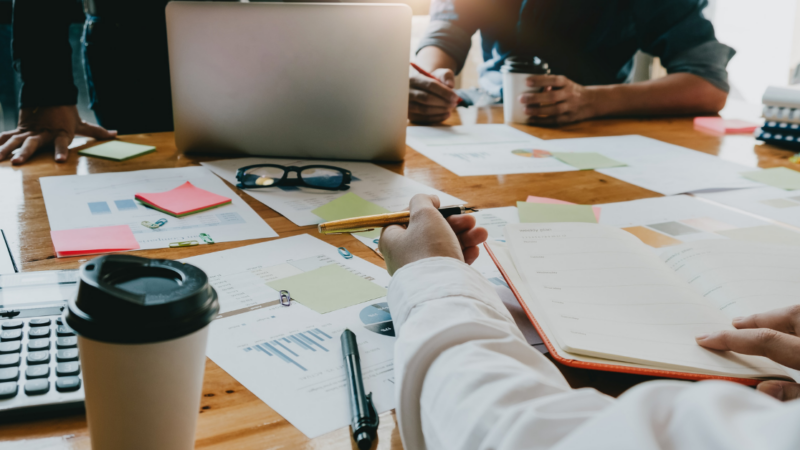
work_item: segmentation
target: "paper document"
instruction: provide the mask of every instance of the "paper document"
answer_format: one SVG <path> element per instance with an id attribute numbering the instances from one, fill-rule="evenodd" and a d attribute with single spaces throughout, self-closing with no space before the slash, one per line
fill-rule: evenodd
<path id="1" fill-rule="evenodd" d="M 744 177 L 762 184 L 788 190 L 796 190 L 800 189 L 800 172 L 784 167 L 776 167 L 767 169 L 742 173 Z"/>
<path id="2" fill-rule="evenodd" d="M 506 125 L 496 124 L 479 124 L 448 127 L 430 127 L 416 126 L 407 128 L 406 144 L 452 172 L 460 176 L 491 175 L 575 171 L 575 168 L 544 153 L 538 152 L 541 143 L 547 142 Z"/>
<path id="3" fill-rule="evenodd" d="M 741 173 L 752 169 L 708 154 L 637 135 L 624 136 L 579 138 L 542 141 L 541 148 L 554 152 L 596 152 L 627 165 L 623 167 L 601 168 L 598 172 L 664 195 L 672 195 L 703 190 L 757 187 L 759 184 L 741 177 Z"/>
<path id="4" fill-rule="evenodd" d="M 749 234 L 767 231 L 767 235 L 777 232 L 782 236 L 787 232 L 800 238 L 800 234 L 788 229 L 779 227 L 761 219 L 685 195 L 644 199 L 625 202 L 611 203 L 601 205 L 603 213 L 599 223 L 621 228 L 638 237 L 642 242 L 655 248 L 660 248 L 685 243 L 711 239 L 733 239 L 750 240 L 743 236 L 739 237 L 739 233 Z M 750 188 L 744 190 L 730 191 L 727 193 L 740 193 L 752 191 Z M 800 212 L 800 201 L 797 208 Z"/>
<path id="5" fill-rule="evenodd" d="M 51 230 L 55 231 L 117 226 L 128 226 L 141 249 L 167 248 L 173 242 L 196 240 L 202 243 L 200 233 L 205 233 L 216 242 L 221 242 L 276 237 L 277 233 L 239 197 L 235 195 L 221 180 L 204 167 L 189 167 L 100 174 L 47 177 L 41 178 L 40 182 Z M 232 203 L 210 210 L 179 218 L 145 206 L 134 198 L 137 192 L 157 192 L 170 190 L 186 182 L 217 195 L 233 199 Z"/>
<path id="6" fill-rule="evenodd" d="M 723 192 L 698 194 L 699 197 L 707 199 L 713 202 L 739 209 L 743 211 L 790 225 L 800 229 L 800 191 L 788 191 L 773 187 L 763 187 L 758 189 L 751 189 Z"/>
<path id="7" fill-rule="evenodd" d="M 190 258 L 183 260 L 204 270 L 219 296 L 220 314 L 211 324 L 207 354 L 218 365 L 307 436 L 313 438 L 350 424 L 349 392 L 343 366 L 340 336 L 346 327 L 357 335 L 365 390 L 373 393 L 373 400 L 379 413 L 395 408 L 393 361 L 394 330 L 385 296 L 322 314 L 304 305 L 300 298 L 307 293 L 318 296 L 321 305 L 325 296 L 333 287 L 326 276 L 308 281 L 307 286 L 281 285 L 281 281 L 310 275 L 319 269 L 344 271 L 360 280 L 353 294 L 363 296 L 365 282 L 375 286 L 367 289 L 386 291 L 391 278 L 385 270 L 359 258 L 344 259 L 333 246 L 306 234 Z M 290 294 L 299 298 L 287 307 L 278 304 L 278 291 L 269 286 L 280 288 L 291 287 Z M 341 299 L 332 300 L 341 307 Z M 347 286 L 355 286 L 351 279 Z"/>
<path id="8" fill-rule="evenodd" d="M 564 222 L 576 222 L 597 223 L 597 219 L 594 208 L 589 205 L 557 204 L 545 203 L 517 202 L 517 206 L 521 223 L 541 223 Z"/>
<path id="9" fill-rule="evenodd" d="M 393 212 L 400 211 L 408 207 L 411 198 L 418 193 L 438 195 L 442 206 L 463 205 L 465 201 L 439 191 L 370 163 L 343 161 L 318 161 L 264 158 L 241 158 L 201 163 L 206 167 L 227 181 L 236 185 L 236 169 L 249 165 L 270 163 L 287 166 L 302 166 L 312 164 L 326 164 L 347 169 L 352 172 L 353 180 L 348 191 L 330 191 L 294 186 L 243 190 L 249 195 L 277 212 L 299 226 L 315 225 L 325 221 L 311 211 L 349 193 L 353 193 L 366 200 Z"/>

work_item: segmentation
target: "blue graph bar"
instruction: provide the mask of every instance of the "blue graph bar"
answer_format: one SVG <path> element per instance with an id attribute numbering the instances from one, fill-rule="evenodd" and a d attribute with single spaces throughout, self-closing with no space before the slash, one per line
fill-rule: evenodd
<path id="1" fill-rule="evenodd" d="M 88 202 L 88 206 L 92 215 L 106 214 L 110 214 L 111 212 L 110 208 L 106 202 L 102 201 L 103 202 Z"/>
<path id="2" fill-rule="evenodd" d="M 281 359 L 288 363 L 295 365 L 304 371 L 308 370 L 291 358 L 285 355 L 281 352 L 271 345 L 267 343 L 263 343 L 258 345 L 261 347 L 265 347 L 277 355 Z"/>
<path id="3" fill-rule="evenodd" d="M 311 351 L 306 355 L 311 355 L 317 352 L 316 346 L 324 352 L 330 352 L 327 348 L 321 345 L 318 341 L 332 340 L 333 338 L 318 328 L 297 333 L 268 342 L 263 342 L 250 347 L 243 348 L 246 353 L 255 350 L 271 357 L 275 356 L 279 359 L 287 363 L 295 366 L 304 371 L 309 371 L 305 367 L 293 358 L 302 358 L 302 351 L 297 350 L 293 350 L 292 344 L 296 345 L 300 350 Z"/>
<path id="4" fill-rule="evenodd" d="M 293 355 L 297 357 L 297 356 L 300 356 L 288 348 L 278 341 L 273 341 L 274 343 Z"/>
<path id="5" fill-rule="evenodd" d="M 312 330 L 310 330 L 306 332 L 308 334 L 320 341 L 323 341 L 323 339 L 319 336 Z"/>
<path id="6" fill-rule="evenodd" d="M 137 210 L 137 208 L 136 204 L 133 200 L 129 199 L 124 199 L 126 200 L 115 200 L 114 202 L 118 210 L 122 211 Z"/>
<path id="7" fill-rule="evenodd" d="M 298 334 L 297 336 L 304 339 L 309 343 L 312 345 L 316 345 L 317 346 L 321 349 L 326 352 L 328 352 L 328 350 L 324 347 L 310 338 L 309 338 L 303 334 Z"/>
<path id="8" fill-rule="evenodd" d="M 316 331 L 324 336 L 329 339 L 333 339 L 332 337 L 325 333 L 321 330 L 317 328 L 315 328 Z"/>
<path id="9" fill-rule="evenodd" d="M 268 355 L 268 356 L 272 356 L 272 354 L 264 348 L 258 345 L 256 345 L 256 349 Z"/>
<path id="10" fill-rule="evenodd" d="M 303 348 L 307 349 L 308 350 L 315 351 L 317 350 L 311 347 L 306 343 L 304 341 L 297 338 L 296 335 L 292 335 L 288 337 L 294 342 Z"/>

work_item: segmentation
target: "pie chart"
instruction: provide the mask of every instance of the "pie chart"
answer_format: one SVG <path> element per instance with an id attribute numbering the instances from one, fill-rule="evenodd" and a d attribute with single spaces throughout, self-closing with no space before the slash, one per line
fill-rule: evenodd
<path id="1" fill-rule="evenodd" d="M 515 149 L 517 150 L 512 150 L 512 154 L 522 157 L 535 158 L 544 158 L 553 156 L 549 151 L 537 149 Z"/>
<path id="2" fill-rule="evenodd" d="M 389 310 L 388 303 L 382 302 L 368 306 L 361 310 L 359 316 L 366 329 L 372 332 L 388 336 L 395 336 L 395 333 L 391 316 Z"/>

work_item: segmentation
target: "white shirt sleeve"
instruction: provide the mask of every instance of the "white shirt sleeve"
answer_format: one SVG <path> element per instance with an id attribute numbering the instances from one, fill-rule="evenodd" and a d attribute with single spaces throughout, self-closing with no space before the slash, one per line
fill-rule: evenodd
<path id="1" fill-rule="evenodd" d="M 395 366 L 397 385 L 397 414 L 403 444 L 408 450 L 439 449 L 487 449 L 500 450 L 525 449 L 738 449 L 800 450 L 800 401 L 780 402 L 747 387 L 728 382 L 653 381 L 640 384 L 616 399 L 592 389 L 572 390 L 556 367 L 544 356 L 528 345 L 491 285 L 480 274 L 462 262 L 449 258 L 430 258 L 408 265 L 396 272 L 390 285 L 388 298 L 398 336 L 395 349 Z"/>

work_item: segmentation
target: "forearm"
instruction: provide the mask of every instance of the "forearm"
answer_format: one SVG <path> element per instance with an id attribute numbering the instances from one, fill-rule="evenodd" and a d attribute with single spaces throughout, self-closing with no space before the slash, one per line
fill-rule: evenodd
<path id="1" fill-rule="evenodd" d="M 415 62 L 428 72 L 431 72 L 437 69 L 444 68 L 457 72 L 458 64 L 455 59 L 438 47 L 434 46 L 428 46 L 421 49 L 416 55 Z"/>
<path id="2" fill-rule="evenodd" d="M 69 26 L 75 4 L 73 0 L 15 0 L 13 7 L 13 54 L 23 82 L 21 100 L 21 107 L 69 105 L 75 104 L 77 100 L 77 89 L 73 84 L 71 50 L 69 40 Z"/>
<path id="3" fill-rule="evenodd" d="M 640 115 L 646 116 L 653 115 L 714 114 L 723 108 L 727 98 L 727 94 L 699 76 L 687 73 L 674 73 L 660 79 L 630 84 L 619 84 L 603 86 L 587 86 L 586 90 L 591 99 L 590 103 L 594 117 Z"/>

